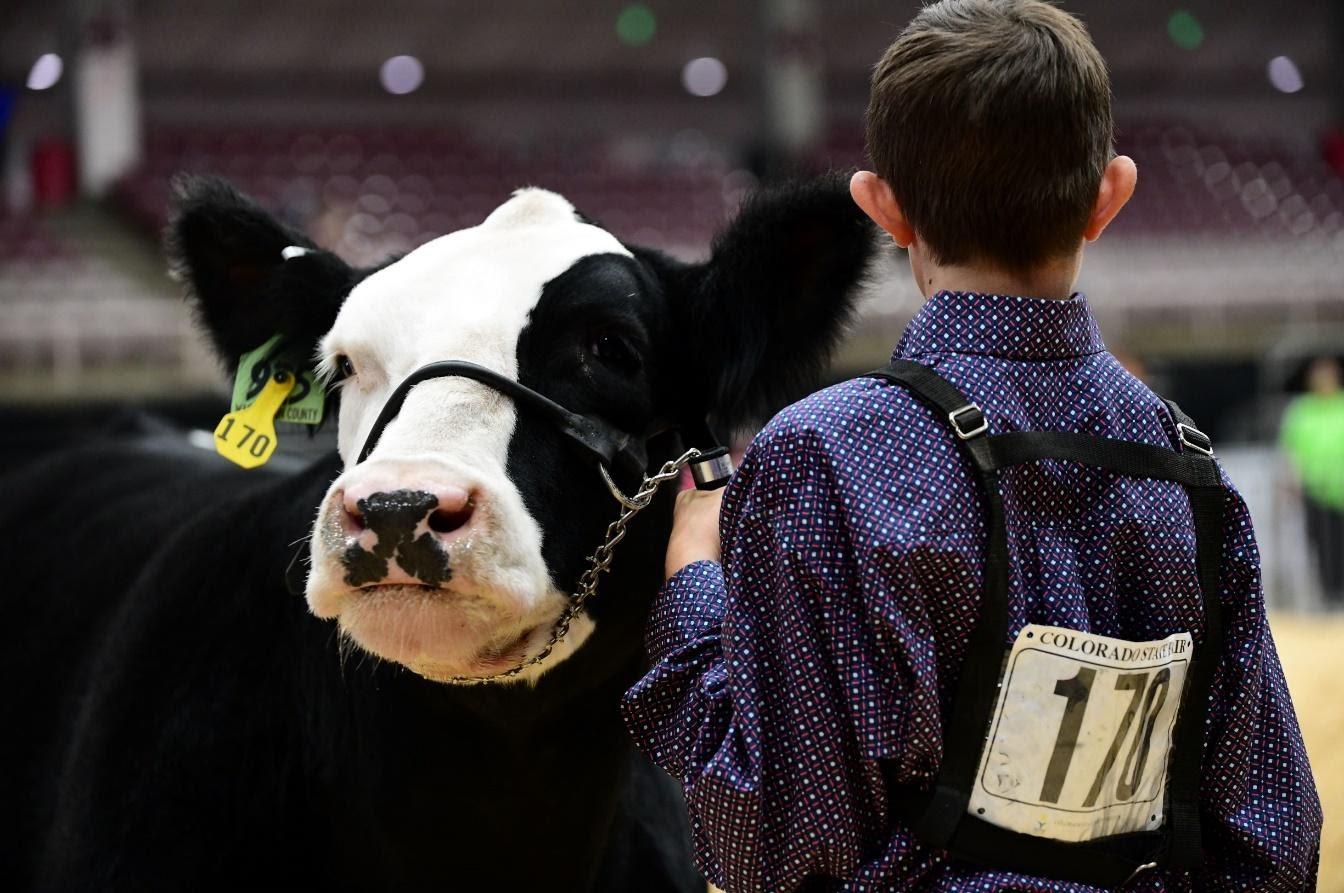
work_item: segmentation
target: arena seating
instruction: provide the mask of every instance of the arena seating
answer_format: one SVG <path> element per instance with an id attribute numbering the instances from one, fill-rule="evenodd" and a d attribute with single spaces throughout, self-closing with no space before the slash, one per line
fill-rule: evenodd
<path id="1" fill-rule="evenodd" d="M 220 173 L 352 260 L 369 261 L 479 221 L 518 185 L 540 185 L 559 191 L 620 236 L 685 254 L 701 254 L 714 229 L 755 180 L 748 172 L 733 167 L 726 150 L 693 133 L 666 143 L 558 139 L 517 146 L 491 145 L 449 128 L 327 128 L 249 126 L 209 131 L 151 127 L 144 166 L 120 185 L 119 200 L 147 227 L 156 231 L 164 221 L 170 176 L 180 171 Z M 1340 252 L 1344 229 L 1344 183 L 1310 144 L 1296 145 L 1272 137 L 1246 138 L 1168 121 L 1125 122 L 1119 129 L 1119 149 L 1133 156 L 1140 167 L 1142 187 L 1111 233 L 1133 239 L 1217 243 L 1294 241 L 1298 249 Z M 835 128 L 811 161 L 816 169 L 853 167 L 863 162 L 862 130 L 853 123 Z"/>
<path id="2" fill-rule="evenodd" d="M 144 166 L 120 185 L 118 198 L 144 226 L 157 230 L 164 221 L 170 178 L 179 171 L 221 174 L 280 214 L 309 229 L 320 243 L 359 263 L 411 248 L 432 237 L 477 223 L 521 184 L 542 186 L 561 192 L 587 214 L 624 238 L 687 254 L 702 251 L 714 229 L 751 182 L 749 175 L 731 171 L 723 156 L 694 134 L 663 147 L 615 141 L 554 141 L 528 147 L 490 147 L 452 130 L 252 128 L 229 131 L 150 130 Z"/>
<path id="3" fill-rule="evenodd" d="M 34 215 L 3 213 L 0 217 L 0 260 L 4 261 L 5 273 L 11 273 L 33 264 L 39 264 L 68 255 L 69 251 L 43 224 L 41 218 Z"/>
<path id="4" fill-rule="evenodd" d="M 1120 149 L 1134 157 L 1141 168 L 1145 188 L 1137 192 L 1134 203 L 1122 220 L 1120 232 L 1143 231 L 1159 234 L 1195 234 L 1229 238 L 1301 238 L 1318 231 L 1331 236 L 1344 229 L 1344 183 L 1309 146 L 1296 147 L 1270 138 L 1250 139 L 1206 133 L 1185 126 L 1148 124 L 1121 131 Z"/>
<path id="5" fill-rule="evenodd" d="M 22 376 L 28 370 L 51 376 L 50 386 L 58 392 L 75 387 L 79 374 L 88 368 L 109 363 L 178 364 L 192 336 L 187 315 L 179 304 L 161 299 L 167 288 L 146 289 L 145 278 L 101 251 L 85 225 L 76 240 L 58 234 L 48 219 L 38 214 L 0 215 L 0 373 Z M 8 386 L 22 389 L 22 379 L 6 379 Z"/>
<path id="6" fill-rule="evenodd" d="M 1298 144 L 1272 136 L 1250 138 L 1177 122 L 1141 121 L 1121 123 L 1117 128 L 1117 149 L 1134 158 L 1140 171 L 1140 188 L 1110 234 L 1136 238 L 1178 236 L 1215 239 L 1300 238 L 1314 233 L 1334 236 L 1344 230 L 1344 182 L 1309 141 Z M 834 129 L 816 158 L 819 165 L 841 167 L 861 164 L 863 157 L 862 129 L 851 126 Z"/>

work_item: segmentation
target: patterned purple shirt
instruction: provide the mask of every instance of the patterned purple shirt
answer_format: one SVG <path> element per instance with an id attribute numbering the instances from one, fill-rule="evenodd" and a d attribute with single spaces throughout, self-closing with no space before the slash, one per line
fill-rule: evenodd
<path id="1" fill-rule="evenodd" d="M 818 392 L 778 414 L 753 442 L 724 498 L 721 525 L 724 563 L 693 563 L 669 580 L 655 603 L 646 641 L 656 665 L 624 700 L 625 721 L 641 748 L 685 786 L 702 871 L 731 893 L 793 889 L 1084 892 L 1097 888 L 969 866 L 921 844 L 887 812 L 882 760 L 901 784 L 929 784 L 943 756 L 941 732 L 979 606 L 986 534 L 984 505 L 970 467 L 943 423 L 903 388 L 862 377 Z M 1146 872 L 1125 888 L 1132 891 L 1311 889 L 1317 869 L 1321 808 L 1264 611 L 1257 550 L 1246 506 L 1228 484 L 1220 581 L 1227 640 L 1213 683 L 1206 733 L 1202 793 L 1207 862 L 1197 873 Z M 1008 645 L 1026 622 L 1058 625 L 1141 642 L 1189 630 L 1198 650 L 1203 634 L 1191 512 L 1183 490 L 1175 483 L 1133 479 L 1068 462 L 1047 460 L 1002 471 L 1011 571 Z M 895 355 L 929 365 L 983 407 L 992 433 L 1026 430 L 1076 431 L 1173 447 L 1176 430 L 1162 402 L 1106 352 L 1084 297 L 1056 301 L 943 292 L 931 298 L 907 329 Z"/>

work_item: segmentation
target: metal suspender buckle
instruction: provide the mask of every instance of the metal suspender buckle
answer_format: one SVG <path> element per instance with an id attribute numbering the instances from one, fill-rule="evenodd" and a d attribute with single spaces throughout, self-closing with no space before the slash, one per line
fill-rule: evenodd
<path id="1" fill-rule="evenodd" d="M 1214 456 L 1211 439 L 1201 431 L 1189 425 L 1177 422 L 1177 426 L 1179 442 L 1185 447 L 1211 458 Z"/>
<path id="2" fill-rule="evenodd" d="M 949 413 L 948 419 L 956 434 L 961 440 L 966 440 L 986 432 L 988 427 L 987 420 L 978 404 L 970 403 Z M 970 416 L 964 427 L 961 419 L 965 416 Z"/>
<path id="3" fill-rule="evenodd" d="M 1144 872 L 1160 867 L 1157 861 L 1138 865 L 1125 881 L 1124 886 Z"/>

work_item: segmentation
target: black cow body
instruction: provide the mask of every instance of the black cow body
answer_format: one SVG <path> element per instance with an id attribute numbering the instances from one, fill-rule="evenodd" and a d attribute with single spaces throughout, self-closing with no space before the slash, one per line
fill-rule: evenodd
<path id="1" fill-rule="evenodd" d="M 162 430 L 81 447 L 0 477 L 0 534 L 7 572 L 0 603 L 13 635 L 0 660 L 11 694 L 0 751 L 0 890 L 415 890 L 700 891 L 680 788 L 636 752 L 620 723 L 618 699 L 647 666 L 641 637 L 671 524 L 671 488 L 634 521 L 597 596 L 583 608 L 584 636 L 526 681 L 466 686 L 442 682 L 407 648 L 466 642 L 448 657 L 471 669 L 464 629 L 484 615 L 527 624 L 522 653 L 533 655 L 619 507 L 596 473 L 552 427 L 492 394 L 450 382 L 418 385 L 366 466 L 349 447 L 364 426 L 350 408 L 359 399 L 367 416 L 396 381 L 377 370 L 448 359 L 509 361 L 520 383 L 571 409 L 652 434 L 646 445 L 651 469 L 682 450 L 677 432 L 651 423 L 734 425 L 778 403 L 818 371 L 848 314 L 872 247 L 867 226 L 839 183 L 820 183 L 748 206 L 703 265 L 685 265 L 585 228 L 559 196 L 521 193 L 482 226 L 501 258 L 534 244 L 552 252 L 536 282 L 447 236 L 376 272 L 355 270 L 278 223 L 223 183 L 187 183 L 169 242 L 202 320 L 227 365 L 277 332 L 310 353 L 324 340 L 327 369 L 350 367 L 341 418 L 342 451 L 303 469 L 242 471 Z M 478 500 L 468 542 L 424 533 L 414 562 L 395 550 L 401 580 L 379 581 L 394 562 L 389 542 L 313 521 L 320 508 L 339 521 L 343 482 L 377 472 L 391 495 L 421 492 L 413 462 L 459 474 Z M 330 570 L 353 542 L 372 542 L 378 567 L 313 587 L 322 548 Z M 379 614 L 411 602 L 438 626 L 378 626 Z M 489 589 L 493 568 L 524 568 L 547 598 L 521 587 Z M 316 528 L 306 599 L 285 584 Z M 447 308 L 400 328 L 381 308 Z M 417 355 L 407 345 L 427 332 L 441 338 Z M 555 244 L 577 244 L 568 267 Z M 453 340 L 463 319 L 474 334 Z"/>
<path id="2" fill-rule="evenodd" d="M 633 749 L 620 726 L 616 702 L 643 662 L 637 643 L 595 640 L 532 686 L 453 687 L 425 680 L 393 665 L 341 652 L 337 634 L 283 586 L 292 543 L 307 535 L 313 507 L 339 469 L 333 457 L 293 476 L 244 473 L 162 437 L 77 450 L 6 478 L 3 523 L 13 568 L 4 601 L 27 633 L 0 661 L 16 692 L 1 755 L 3 775 L 5 890 L 294 889 L 703 890 L 691 865 L 680 790 Z"/>

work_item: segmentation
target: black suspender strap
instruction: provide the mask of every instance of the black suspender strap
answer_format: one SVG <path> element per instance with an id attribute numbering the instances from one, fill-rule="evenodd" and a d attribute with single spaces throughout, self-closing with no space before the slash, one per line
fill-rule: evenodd
<path id="1" fill-rule="evenodd" d="M 868 374 L 881 377 L 904 387 L 947 422 L 958 438 L 974 466 L 983 473 L 994 469 L 983 435 L 987 432 L 987 422 L 982 410 L 953 385 L 926 366 L 906 360 L 894 360 L 886 367 Z"/>
<path id="2" fill-rule="evenodd" d="M 1211 469 L 1214 480 L 1187 487 L 1196 531 L 1197 561 L 1204 610 L 1205 628 L 1201 651 L 1192 664 L 1180 715 L 1173 736 L 1176 745 L 1172 757 L 1169 795 L 1172 835 L 1169 846 L 1167 864 L 1174 868 L 1189 870 L 1199 865 L 1203 857 L 1199 806 L 1206 719 L 1213 676 L 1223 653 L 1224 630 L 1221 599 L 1220 565 L 1223 542 L 1223 513 L 1225 494 L 1212 452 L 1212 443 L 1172 401 L 1166 401 L 1177 427 L 1178 438 L 1185 451 L 1182 455 L 1195 458 Z"/>
<path id="3" fill-rule="evenodd" d="M 885 368 L 872 373 L 902 386 L 948 422 L 981 482 L 989 508 L 988 541 L 979 620 L 970 638 L 951 714 L 942 736 L 945 742 L 964 742 L 964 746 L 946 747 L 938 779 L 924 803 L 911 797 L 906 816 L 913 828 L 927 843 L 946 848 L 966 813 L 971 784 L 978 767 L 980 751 L 996 701 L 1008 615 L 1008 563 L 1006 529 L 998 477 L 985 435 L 988 426 L 982 410 L 966 398 L 956 387 L 923 365 L 898 359 Z"/>
<path id="4" fill-rule="evenodd" d="M 1125 476 L 1173 481 L 1187 487 L 1222 487 L 1217 467 L 1205 457 L 1176 452 L 1168 448 L 1145 443 L 1103 438 L 1079 433 L 1031 431 L 1007 433 L 986 438 L 992 467 L 999 469 L 1042 459 L 1060 459 L 1102 468 Z"/>
<path id="5" fill-rule="evenodd" d="M 891 808 L 925 843 L 951 851 L 955 856 L 990 865 L 1108 886 L 1120 885 L 1145 864 L 1157 862 L 1175 869 L 1190 869 L 1202 861 L 1199 797 L 1204 730 L 1211 682 L 1222 652 L 1223 634 L 1219 572 L 1222 548 L 1223 486 L 1210 441 L 1176 405 L 1168 401 L 1181 451 L 1148 444 L 1063 432 L 1014 432 L 990 436 L 984 412 L 953 385 L 922 364 L 899 360 L 870 374 L 900 385 L 948 423 L 984 490 L 988 508 L 988 543 L 979 622 L 972 634 L 944 736 L 944 758 L 932 791 L 892 790 Z M 1008 636 L 1008 572 L 1006 526 L 998 479 L 1000 469 L 1043 459 L 1073 461 L 1132 477 L 1173 481 L 1183 486 L 1190 499 L 1196 535 L 1196 553 L 1205 624 L 1204 635 L 1195 652 L 1174 734 L 1168 785 L 1168 830 L 1118 835 L 1085 843 L 1067 843 L 1011 832 L 967 814 L 967 804 L 996 702 L 1000 671 Z"/>

